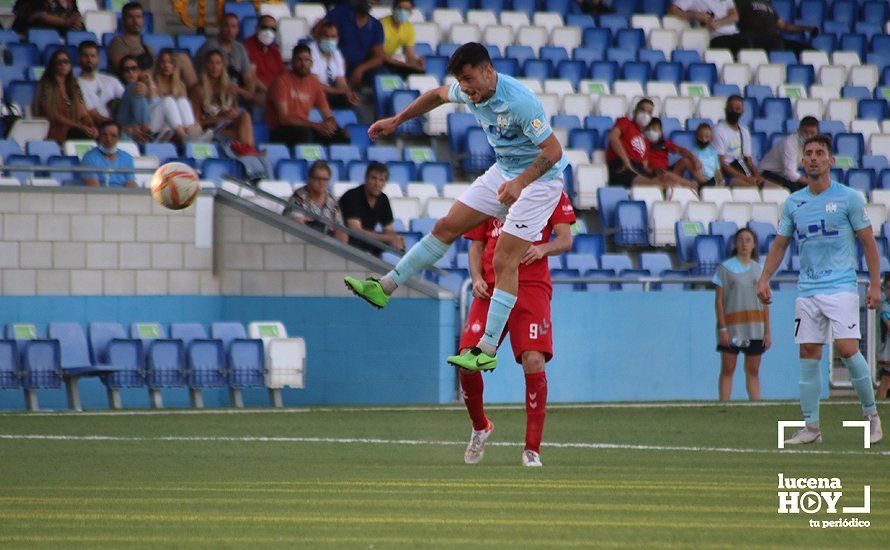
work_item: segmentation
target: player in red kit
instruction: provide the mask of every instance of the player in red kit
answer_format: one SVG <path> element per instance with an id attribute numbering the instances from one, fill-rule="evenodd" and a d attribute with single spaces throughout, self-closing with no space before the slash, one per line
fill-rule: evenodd
<path id="1" fill-rule="evenodd" d="M 570 225 L 575 222 L 575 213 L 568 197 L 564 192 L 541 234 L 522 259 L 519 270 L 519 291 L 516 304 L 509 317 L 501 341 L 509 331 L 515 360 L 522 364 L 526 381 L 526 406 L 527 418 L 525 448 L 522 457 L 523 466 L 541 466 L 540 447 L 545 416 L 547 393 L 545 363 L 552 358 L 553 352 L 550 304 L 552 288 L 547 256 L 562 254 L 571 248 L 572 240 Z M 494 250 L 502 227 L 501 220 L 492 218 L 463 235 L 470 240 L 469 260 L 474 299 L 458 346 L 462 350 L 475 346 L 485 325 L 490 301 L 490 291 L 494 288 L 495 276 L 493 265 Z M 493 424 L 485 414 L 483 403 L 483 383 L 482 372 L 459 369 L 461 392 L 473 425 L 470 441 L 465 452 L 465 463 L 472 464 L 479 462 L 484 455 L 484 444 L 493 430 Z M 551 234 L 556 234 L 551 242 Z"/>

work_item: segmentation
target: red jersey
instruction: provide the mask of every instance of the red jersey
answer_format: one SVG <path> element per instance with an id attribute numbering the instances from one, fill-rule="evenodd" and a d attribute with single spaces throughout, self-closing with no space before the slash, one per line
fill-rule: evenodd
<path id="1" fill-rule="evenodd" d="M 655 143 L 649 143 L 648 154 L 647 153 L 648 167 L 651 169 L 669 169 L 669 160 L 668 155 L 677 151 L 677 146 L 671 141 L 666 138 Z"/>
<path id="2" fill-rule="evenodd" d="M 630 160 L 638 163 L 643 164 L 648 152 L 648 142 L 632 120 L 624 116 L 616 122 L 614 126 L 621 130 L 621 134 L 620 141 Z M 606 150 L 606 161 L 609 162 L 621 159 L 611 146 Z"/>
<path id="3" fill-rule="evenodd" d="M 482 261 L 482 273 L 484 281 L 490 286 L 494 286 L 495 274 L 493 268 L 493 259 L 496 244 L 502 228 L 503 222 L 495 218 L 491 218 L 486 222 L 482 223 L 463 235 L 468 239 L 482 241 L 484 246 Z M 576 219 L 572 205 L 567 195 L 563 192 L 557 205 L 542 232 L 542 239 L 532 244 L 537 245 L 549 242 L 554 226 L 563 223 L 574 223 Z M 520 285 L 531 283 L 541 283 L 550 288 L 551 282 L 548 258 L 546 256 L 528 265 L 520 264 L 518 275 Z"/>

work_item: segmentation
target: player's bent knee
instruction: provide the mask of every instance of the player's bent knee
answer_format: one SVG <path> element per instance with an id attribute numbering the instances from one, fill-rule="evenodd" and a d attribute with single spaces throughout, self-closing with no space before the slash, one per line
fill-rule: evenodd
<path id="1" fill-rule="evenodd" d="M 836 340 L 835 344 L 841 357 L 846 358 L 851 357 L 860 351 L 859 346 L 859 341 L 851 339 L 846 339 L 842 340 Z"/>
<path id="2" fill-rule="evenodd" d="M 544 371 L 546 362 L 543 353 L 536 351 L 527 351 L 522 354 L 521 358 L 524 374 L 532 374 Z"/>
<path id="3" fill-rule="evenodd" d="M 799 357 L 802 359 L 815 359 L 820 360 L 822 357 L 822 344 L 800 344 L 800 350 Z"/>
<path id="4" fill-rule="evenodd" d="M 450 220 L 446 217 L 438 220 L 432 229 L 431 234 L 442 243 L 449 244 L 455 241 L 459 235 L 458 230 L 454 228 Z"/>

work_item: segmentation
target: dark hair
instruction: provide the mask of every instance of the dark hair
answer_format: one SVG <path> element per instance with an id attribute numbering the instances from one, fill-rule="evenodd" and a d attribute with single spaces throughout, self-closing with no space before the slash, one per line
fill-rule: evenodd
<path id="1" fill-rule="evenodd" d="M 726 104 L 728 106 L 729 103 L 735 100 L 741 101 L 744 105 L 744 98 L 741 96 L 737 94 L 733 94 L 728 97 Z"/>
<path id="2" fill-rule="evenodd" d="M 382 173 L 387 176 L 389 173 L 388 167 L 384 164 L 380 162 L 376 161 L 372 161 L 366 168 L 365 176 L 366 180 L 371 173 Z"/>
<path id="3" fill-rule="evenodd" d="M 330 166 L 326 161 L 319 160 L 312 163 L 307 171 L 307 175 L 311 176 L 314 175 L 317 170 L 326 170 L 329 177 L 333 174 Z"/>
<path id="4" fill-rule="evenodd" d="M 113 119 L 109 119 L 100 123 L 98 127 L 99 132 L 103 131 L 104 129 L 110 126 L 115 126 L 120 134 L 121 130 L 121 125 Z"/>
<path id="5" fill-rule="evenodd" d="M 311 56 L 311 51 L 308 45 L 301 43 L 293 47 L 292 54 L 292 59 L 296 59 L 299 53 L 309 53 Z"/>
<path id="6" fill-rule="evenodd" d="M 738 253 L 736 245 L 736 242 L 739 236 L 744 232 L 750 233 L 754 242 L 754 247 L 751 253 L 751 259 L 756 261 L 758 258 L 758 239 L 756 234 L 750 229 L 746 227 L 742 227 L 735 233 L 732 240 L 733 244 L 732 251 L 731 249 L 730 257 L 735 257 Z"/>
<path id="7" fill-rule="evenodd" d="M 121 12 L 122 16 L 126 15 L 129 11 L 137 9 L 144 12 L 143 6 L 138 2 L 129 2 L 122 7 Z"/>
<path id="8" fill-rule="evenodd" d="M 817 143 L 823 145 L 829 153 L 832 153 L 833 142 L 831 137 L 827 135 L 823 134 L 819 134 L 805 140 L 803 148 L 812 143 Z"/>
<path id="9" fill-rule="evenodd" d="M 100 47 L 98 43 L 92 40 L 86 40 L 81 42 L 78 46 L 78 55 L 83 54 L 85 50 L 90 48 L 95 49 L 98 51 Z"/>
<path id="10" fill-rule="evenodd" d="M 222 20 L 225 20 L 230 18 L 234 18 L 239 24 L 240 26 L 240 21 L 237 14 L 230 12 L 226 12 L 228 13 L 223 14 Z"/>
<path id="11" fill-rule="evenodd" d="M 262 22 L 263 19 L 270 19 L 277 24 L 277 20 L 274 16 L 267 14 L 263 14 L 257 19 L 258 23 Z"/>
<path id="12" fill-rule="evenodd" d="M 645 98 L 641 98 L 638 102 L 634 108 L 634 111 L 639 110 L 642 105 L 647 104 L 651 105 L 654 109 L 654 103 L 651 99 Z"/>
<path id="13" fill-rule="evenodd" d="M 701 130 L 704 129 L 712 129 L 710 124 L 706 122 L 703 122 L 698 125 L 696 129 L 696 133 Z"/>
<path id="14" fill-rule="evenodd" d="M 657 117 L 653 117 L 650 121 L 649 126 L 658 125 L 656 126 L 662 127 L 662 123 L 661 119 Z"/>
<path id="15" fill-rule="evenodd" d="M 475 68 L 486 65 L 491 65 L 491 59 L 487 49 L 481 44 L 477 42 L 469 42 L 457 48 L 449 60 L 446 71 L 450 74 L 455 75 L 468 65 Z"/>
<path id="16" fill-rule="evenodd" d="M 393 0 L 392 4 L 392 8 L 393 10 L 397 8 L 398 4 L 402 2 L 408 1 L 411 2 L 412 6 L 414 5 L 414 0 Z"/>
<path id="17" fill-rule="evenodd" d="M 127 61 L 132 61 L 136 63 L 137 67 L 141 69 L 141 67 L 137 56 L 131 55 L 126 55 L 122 57 L 118 65 L 118 77 L 123 80 L 124 70 L 124 66 Z"/>
<path id="18" fill-rule="evenodd" d="M 799 126 L 802 127 L 806 126 L 807 127 L 819 127 L 819 121 L 815 117 L 811 116 L 805 116 L 800 122 Z"/>

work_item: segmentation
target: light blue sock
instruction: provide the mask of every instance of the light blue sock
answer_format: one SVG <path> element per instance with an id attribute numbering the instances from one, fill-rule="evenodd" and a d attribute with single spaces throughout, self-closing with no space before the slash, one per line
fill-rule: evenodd
<path id="1" fill-rule="evenodd" d="M 861 352 L 857 352 L 856 354 L 848 358 L 841 359 L 849 372 L 852 384 L 855 389 L 861 404 L 863 414 L 866 415 L 877 413 L 876 409 L 875 396 L 869 368 L 866 361 Z"/>
<path id="2" fill-rule="evenodd" d="M 443 243 L 431 234 L 427 234 L 401 258 L 393 270 L 388 273 L 384 279 L 388 278 L 397 286 L 401 286 L 415 274 L 424 268 L 432 265 L 444 256 L 451 245 Z M 387 288 L 389 281 L 381 280 L 386 291 L 391 293 L 396 287 Z"/>
<path id="3" fill-rule="evenodd" d="M 819 406 L 822 381 L 822 377 L 820 365 L 820 360 L 812 359 L 800 359 L 800 370 L 799 387 L 801 407 L 806 423 L 817 424 L 819 421 Z"/>
<path id="4" fill-rule="evenodd" d="M 496 349 L 508 318 L 516 302 L 517 297 L 499 289 L 495 289 L 492 295 L 489 307 L 484 334 L 479 343 L 489 347 L 492 349 Z"/>

